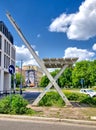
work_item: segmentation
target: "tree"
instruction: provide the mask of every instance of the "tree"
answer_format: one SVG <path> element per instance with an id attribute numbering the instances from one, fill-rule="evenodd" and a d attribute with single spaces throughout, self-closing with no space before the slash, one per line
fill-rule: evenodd
<path id="1" fill-rule="evenodd" d="M 49 80 L 45 74 L 41 79 L 41 80 L 39 84 L 40 87 L 46 87 L 48 85 L 49 81 Z M 57 68 L 56 70 L 50 73 L 53 77 L 55 77 L 59 71 Z"/>
<path id="2" fill-rule="evenodd" d="M 24 84 L 25 80 L 24 76 L 22 75 L 20 74 L 22 73 L 16 73 L 16 87 L 19 87 L 21 82 L 21 77 L 22 79 L 22 84 Z M 14 76 L 13 74 L 11 80 L 12 86 L 13 87 Z"/>
<path id="3" fill-rule="evenodd" d="M 90 74 L 90 76 L 89 81 L 90 79 L 90 85 L 92 86 L 96 85 L 96 60 L 92 61 L 91 60 L 90 67 L 88 69 L 88 70 Z"/>
<path id="4" fill-rule="evenodd" d="M 49 80 L 46 75 L 42 77 L 40 82 L 39 85 L 41 87 L 46 87 L 48 85 L 49 81 Z"/>
<path id="5" fill-rule="evenodd" d="M 89 71 L 89 68 L 91 64 L 91 61 L 80 61 L 82 62 L 77 62 L 74 69 L 73 68 L 72 75 L 72 81 L 74 86 L 76 87 L 81 86 L 81 81 L 80 83 L 81 79 L 84 79 L 84 85 L 88 87 L 90 84 L 90 77 L 91 71 Z"/>
<path id="6" fill-rule="evenodd" d="M 67 86 L 65 87 L 70 87 L 72 84 L 72 68 L 66 68 L 62 75 L 60 76 L 59 81 L 59 86 L 62 87 Z"/>

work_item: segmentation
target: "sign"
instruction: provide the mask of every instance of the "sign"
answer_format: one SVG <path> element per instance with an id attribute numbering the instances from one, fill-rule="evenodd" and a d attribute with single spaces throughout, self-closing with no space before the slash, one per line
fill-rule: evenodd
<path id="1" fill-rule="evenodd" d="M 81 78 L 80 82 L 83 86 L 84 81 L 84 80 L 85 79 Z"/>
<path id="2" fill-rule="evenodd" d="M 13 65 L 10 65 L 8 69 L 8 70 L 11 75 L 15 73 L 15 69 Z"/>

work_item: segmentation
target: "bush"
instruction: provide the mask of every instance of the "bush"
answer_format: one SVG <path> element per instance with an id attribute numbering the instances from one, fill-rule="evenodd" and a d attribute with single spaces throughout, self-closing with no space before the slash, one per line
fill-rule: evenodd
<path id="1" fill-rule="evenodd" d="M 67 96 L 68 100 L 73 101 L 77 101 L 79 98 L 79 94 L 78 93 L 68 92 L 64 94 Z"/>
<path id="2" fill-rule="evenodd" d="M 62 99 L 58 93 L 56 92 L 50 92 L 46 93 L 46 94 L 41 100 L 38 105 L 41 106 L 56 106 L 60 107 L 65 105 L 64 101 Z M 71 92 L 68 91 L 64 92 L 64 93 L 70 102 L 71 101 L 75 101 L 86 104 L 91 105 L 92 105 L 96 106 L 96 97 L 92 98 L 87 95 L 77 92 L 75 93 L 76 92 Z"/>
<path id="3" fill-rule="evenodd" d="M 64 106 L 65 104 L 61 97 L 60 96 L 57 92 L 50 92 L 46 93 L 46 94 L 41 100 L 38 105 L 41 106 Z"/>
<path id="4" fill-rule="evenodd" d="M 22 96 L 18 95 L 12 95 L 10 96 L 4 97 L 4 98 L 0 100 L 0 113 L 5 114 L 30 114 L 34 113 L 34 111 L 29 109 L 30 108 L 25 107 L 28 105 L 28 101 L 23 98 Z"/>
<path id="5" fill-rule="evenodd" d="M 94 106 L 92 105 L 96 106 L 96 97 L 90 98 L 92 97 L 86 97 L 80 101 L 80 103 L 89 104 L 87 105 Z"/>

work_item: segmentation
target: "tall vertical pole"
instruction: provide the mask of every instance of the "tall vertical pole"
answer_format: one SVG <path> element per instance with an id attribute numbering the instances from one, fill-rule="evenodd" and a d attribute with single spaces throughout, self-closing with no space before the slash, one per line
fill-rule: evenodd
<path id="1" fill-rule="evenodd" d="M 14 89 L 13 92 L 15 95 L 16 87 L 16 74 L 14 72 L 14 87 L 13 85 Z"/>
<path id="2" fill-rule="evenodd" d="M 22 59 L 21 61 L 21 73 L 20 84 L 20 94 L 22 94 Z"/>

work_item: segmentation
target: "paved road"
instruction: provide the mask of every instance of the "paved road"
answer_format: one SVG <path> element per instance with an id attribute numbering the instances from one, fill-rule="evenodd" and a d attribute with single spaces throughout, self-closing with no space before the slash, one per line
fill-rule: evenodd
<path id="1" fill-rule="evenodd" d="M 22 96 L 26 99 L 31 103 L 34 101 L 32 100 L 34 100 L 39 96 L 40 92 L 23 92 Z"/>
<path id="2" fill-rule="evenodd" d="M 33 121 L 29 121 L 27 120 L 25 121 L 18 120 L 14 119 L 16 120 L 7 119 L 9 120 L 5 119 L 0 119 L 0 130 L 96 130 L 96 126 L 79 125 L 73 124 L 64 123 L 60 122 L 62 123 L 54 122 L 55 123 L 49 122 L 51 123 L 47 122 L 43 122 L 37 121 L 39 122 Z"/>
<path id="3" fill-rule="evenodd" d="M 25 99 L 27 99 L 30 103 L 38 97 L 41 92 L 23 92 L 22 95 Z M 3 96 L 4 97 L 8 95 L 10 94 L 2 94 L 4 95 L 0 95 L 0 100 Z M 20 94 L 19 90 L 17 93 L 16 91 L 16 94 Z"/>

